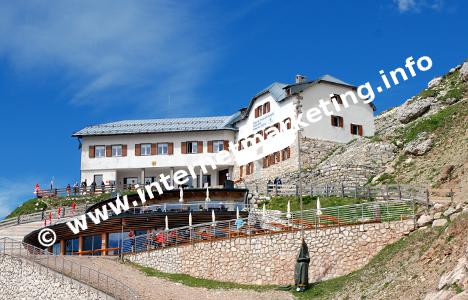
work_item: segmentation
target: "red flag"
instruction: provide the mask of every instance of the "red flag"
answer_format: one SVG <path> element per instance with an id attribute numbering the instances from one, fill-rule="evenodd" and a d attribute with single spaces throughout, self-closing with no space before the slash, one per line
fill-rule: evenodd
<path id="1" fill-rule="evenodd" d="M 49 221 L 51 224 L 52 220 L 52 211 L 50 211 L 49 214 Z"/>
<path id="2" fill-rule="evenodd" d="M 61 216 L 61 207 L 58 207 L 57 214 L 59 220 Z"/>

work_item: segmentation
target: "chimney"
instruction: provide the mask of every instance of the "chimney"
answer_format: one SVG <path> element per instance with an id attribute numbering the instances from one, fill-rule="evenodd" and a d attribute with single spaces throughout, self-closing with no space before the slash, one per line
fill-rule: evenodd
<path id="1" fill-rule="evenodd" d="M 304 83 L 302 82 L 306 81 L 306 77 L 304 75 L 298 74 L 297 74 L 295 78 L 295 83 Z"/>

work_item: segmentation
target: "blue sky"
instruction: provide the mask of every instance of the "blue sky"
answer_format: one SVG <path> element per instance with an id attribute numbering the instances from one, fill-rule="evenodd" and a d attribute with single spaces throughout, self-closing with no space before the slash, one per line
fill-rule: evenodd
<path id="1" fill-rule="evenodd" d="M 379 80 L 378 70 L 390 70 L 403 65 L 406 57 L 431 56 L 434 68 L 379 95 L 374 102 L 380 111 L 399 104 L 424 88 L 430 79 L 445 72 L 468 58 L 468 23 L 466 16 L 468 5 L 466 1 L 433 0 L 329 1 L 199 1 L 133 1 L 97 1 L 1 1 L 0 5 L 0 84 L 2 143 L 0 150 L 0 218 L 23 200 L 31 198 L 35 183 L 48 184 L 53 176 L 60 187 L 79 179 L 79 156 L 78 143 L 70 134 L 88 125 L 123 119 L 221 115 L 231 114 L 245 105 L 254 94 L 274 81 L 292 82 L 297 72 L 313 78 L 327 73 L 353 84 Z"/>

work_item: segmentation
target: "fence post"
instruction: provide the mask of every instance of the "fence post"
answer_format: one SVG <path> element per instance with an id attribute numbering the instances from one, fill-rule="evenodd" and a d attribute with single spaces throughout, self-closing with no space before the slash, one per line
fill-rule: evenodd
<path id="1" fill-rule="evenodd" d="M 355 187 L 354 198 L 357 199 L 357 193 L 358 187 L 356 183 Z"/>
<path id="2" fill-rule="evenodd" d="M 401 188 L 400 184 L 397 184 L 399 196 L 399 200 L 401 201 L 402 199 L 402 195 Z"/>
<path id="3" fill-rule="evenodd" d="M 266 185 L 266 193 L 268 197 L 270 193 L 270 187 L 268 183 Z"/>
<path id="4" fill-rule="evenodd" d="M 311 197 L 313 197 L 313 186 L 311 183 L 310 192 Z"/>
<path id="5" fill-rule="evenodd" d="M 344 198 L 345 197 L 344 192 L 344 185 L 342 181 L 341 184 L 341 197 Z"/>
<path id="6" fill-rule="evenodd" d="M 22 216 L 17 216 L 17 225 L 21 224 L 20 223 L 20 217 Z"/>
<path id="7" fill-rule="evenodd" d="M 278 193 L 278 184 L 275 184 L 275 194 L 277 197 Z"/>
<path id="8" fill-rule="evenodd" d="M 326 185 L 326 196 L 329 197 L 329 193 L 328 182 Z"/>
<path id="9" fill-rule="evenodd" d="M 430 202 L 430 195 L 429 190 L 430 189 L 426 188 L 426 212 L 430 211 L 429 210 Z"/>
<path id="10" fill-rule="evenodd" d="M 453 204 L 454 198 L 454 193 L 452 187 L 450 190 L 450 194 L 451 204 Z"/>
<path id="11" fill-rule="evenodd" d="M 295 185 L 296 192 L 296 196 L 300 195 L 299 194 L 299 191 L 298 184 Z"/>
<path id="12" fill-rule="evenodd" d="M 371 201 L 371 197 L 370 186 L 367 186 L 367 191 L 368 201 Z"/>

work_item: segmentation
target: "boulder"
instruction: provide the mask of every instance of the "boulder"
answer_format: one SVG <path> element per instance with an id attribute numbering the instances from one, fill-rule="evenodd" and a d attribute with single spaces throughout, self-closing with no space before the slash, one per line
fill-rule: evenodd
<path id="1" fill-rule="evenodd" d="M 449 207 L 448 209 L 443 212 L 444 217 L 448 217 L 453 214 L 457 212 L 456 208 L 452 207 Z"/>
<path id="2" fill-rule="evenodd" d="M 418 118 L 423 115 L 428 111 L 429 111 L 431 104 L 435 99 L 432 97 L 428 97 L 430 98 L 421 99 L 410 103 L 408 102 L 403 106 L 401 107 L 398 119 L 401 123 L 406 124 Z"/>
<path id="3" fill-rule="evenodd" d="M 461 68 L 460 71 L 460 76 L 462 80 L 467 81 L 468 81 L 468 62 L 465 62 Z"/>
<path id="4" fill-rule="evenodd" d="M 423 226 L 427 225 L 433 221 L 433 217 L 429 215 L 421 215 L 417 221 L 418 226 L 422 227 Z"/>
<path id="5" fill-rule="evenodd" d="M 404 151 L 405 154 L 411 154 L 416 156 L 420 156 L 425 154 L 426 153 L 432 148 L 433 144 L 433 142 L 431 138 L 426 138 L 427 134 L 424 132 L 417 136 L 417 138 L 405 146 Z"/>
<path id="6" fill-rule="evenodd" d="M 428 87 L 429 89 L 438 85 L 439 85 L 442 79 L 441 77 L 437 77 L 433 79 L 428 83 Z"/>
<path id="7" fill-rule="evenodd" d="M 434 219 L 438 219 L 442 218 L 442 212 L 438 212 L 434 214 Z"/>
<path id="8" fill-rule="evenodd" d="M 432 226 L 435 227 L 441 227 L 446 225 L 448 221 L 445 219 L 437 219 L 433 221 Z"/>

